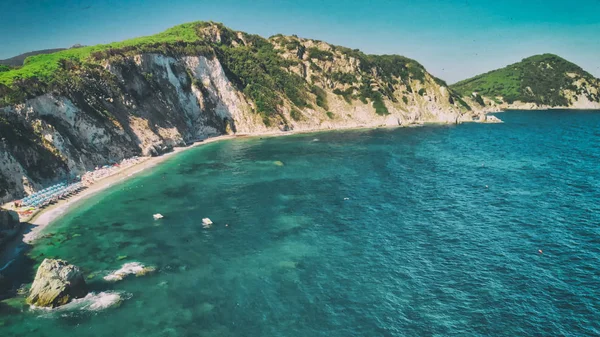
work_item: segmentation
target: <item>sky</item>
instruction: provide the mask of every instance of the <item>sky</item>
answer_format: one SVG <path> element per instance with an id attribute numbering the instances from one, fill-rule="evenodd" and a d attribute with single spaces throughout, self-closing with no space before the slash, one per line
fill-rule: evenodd
<path id="1" fill-rule="evenodd" d="M 338 45 L 360 49 L 369 54 L 399 54 L 415 59 L 426 67 L 429 72 L 451 83 L 519 61 L 528 56 L 544 53 L 554 53 L 578 65 L 600 78 L 600 0 L 557 1 L 553 0 L 424 0 L 420 1 L 390 0 L 353 0 L 337 1 L 315 0 L 264 0 L 242 1 L 218 0 L 144 0 L 0 0 L 0 59 L 8 58 L 28 51 L 71 46 L 77 44 L 89 45 L 112 42 L 157 33 L 177 24 L 200 20 L 221 22 L 230 28 L 267 37 L 279 33 L 317 39 Z"/>

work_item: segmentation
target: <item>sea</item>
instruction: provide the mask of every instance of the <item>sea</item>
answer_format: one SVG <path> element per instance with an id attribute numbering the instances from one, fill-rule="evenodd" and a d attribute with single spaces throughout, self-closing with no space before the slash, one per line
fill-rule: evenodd
<path id="1" fill-rule="evenodd" d="M 252 137 L 221 141 L 184 151 L 161 164 L 89 198 L 47 227 L 38 241 L 3 271 L 26 286 L 32 282 L 37 266 L 46 258 L 61 258 L 82 268 L 91 294 L 57 310 L 29 308 L 22 295 L 0 302 L 0 336 L 79 336 L 266 336 L 304 337 L 393 336 L 600 336 L 600 111 L 544 111 L 511 111 L 498 114 L 503 124 L 428 125 L 417 127 L 332 131 L 276 137 Z M 123 275 L 123 280 L 104 279 L 113 272 L 145 266 L 156 269 L 143 275 Z M 156 212 L 165 217 L 154 221 Z"/>

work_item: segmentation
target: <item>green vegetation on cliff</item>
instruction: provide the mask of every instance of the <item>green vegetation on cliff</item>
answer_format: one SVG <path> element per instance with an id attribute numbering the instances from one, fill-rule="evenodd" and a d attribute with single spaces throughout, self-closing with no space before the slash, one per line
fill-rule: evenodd
<path id="1" fill-rule="evenodd" d="M 93 69 L 104 60 L 146 53 L 158 53 L 169 56 L 190 55 L 218 56 L 230 78 L 238 87 L 256 103 L 257 111 L 265 116 L 274 114 L 282 103 L 282 96 L 286 97 L 297 107 L 302 108 L 307 105 L 308 87 L 304 80 L 299 76 L 285 72 L 284 67 L 288 65 L 285 60 L 279 57 L 268 40 L 255 35 L 244 34 L 244 40 L 240 39 L 235 32 L 220 24 L 203 22 L 196 22 L 177 26 L 157 35 L 137 38 L 115 43 L 66 50 L 51 54 L 38 55 L 27 58 L 23 67 L 0 73 L 0 103 L 8 104 L 15 103 L 53 89 L 68 81 L 70 71 L 74 69 L 81 70 Z M 210 30 L 215 27 L 218 31 Z"/>
<path id="2" fill-rule="evenodd" d="M 571 90 L 578 94 L 585 93 L 573 83 L 581 78 L 590 81 L 595 81 L 594 77 L 578 66 L 558 56 L 551 54 L 544 54 L 530 57 L 501 69 L 495 70 L 454 84 L 450 87 L 464 96 L 470 96 L 475 92 L 483 96 L 491 98 L 500 97 L 509 104 L 515 101 L 528 102 L 553 106 L 566 106 L 570 103 L 563 90 Z M 599 97 L 588 94 L 588 98 L 592 101 L 600 101 Z"/>
<path id="3" fill-rule="evenodd" d="M 222 64 L 226 68 L 229 78 L 248 96 L 253 99 L 256 104 L 258 112 L 264 115 L 274 114 L 282 103 L 280 94 L 284 94 L 293 104 L 300 108 L 307 106 L 307 93 L 308 89 L 305 81 L 297 75 L 287 72 L 282 68 L 284 61 L 275 52 L 272 45 L 268 43 L 260 43 L 242 47 L 231 47 L 227 46 L 217 47 L 216 51 Z"/>
<path id="4" fill-rule="evenodd" d="M 0 68 L 0 105 L 14 104 L 48 92 L 62 93 L 82 88 L 85 77 L 101 78 L 106 85 L 120 85 L 110 78 L 110 73 L 105 69 L 107 62 L 115 63 L 124 62 L 131 56 L 152 53 L 175 57 L 184 56 L 202 56 L 218 58 L 229 80 L 252 101 L 256 110 L 268 125 L 270 118 L 276 115 L 283 116 L 284 106 L 297 109 L 294 115 L 299 118 L 303 108 L 317 108 L 329 110 L 325 88 L 329 79 L 336 84 L 328 89 L 341 96 L 349 103 L 356 99 L 371 104 L 378 115 L 389 114 L 385 101 L 398 102 L 400 91 L 405 94 L 412 93 L 411 81 L 432 81 L 445 86 L 444 82 L 427 74 L 423 66 L 411 59 L 396 55 L 367 55 L 355 49 L 329 45 L 320 42 L 279 35 L 266 39 L 259 36 L 234 31 L 218 23 L 208 22 L 194 22 L 177 26 L 155 35 L 107 44 L 69 49 L 49 54 L 42 54 L 28 57 L 20 68 Z M 354 59 L 351 71 L 331 68 L 337 61 Z M 311 69 L 312 84 L 306 80 L 298 69 Z"/>
<path id="5" fill-rule="evenodd" d="M 23 66 L 7 72 L 0 73 L 0 83 L 8 86 L 12 86 L 16 80 L 23 79 L 36 78 L 43 81 L 52 81 L 56 72 L 60 70 L 60 60 L 64 59 L 84 61 L 91 58 L 92 53 L 110 50 L 116 50 L 129 47 L 143 53 L 147 48 L 162 44 L 164 45 L 172 43 L 183 42 L 196 42 L 200 40 L 197 31 L 200 27 L 200 23 L 188 23 L 173 27 L 161 33 L 151 36 L 141 37 L 114 43 L 63 50 L 55 53 L 31 56 L 25 59 Z"/>

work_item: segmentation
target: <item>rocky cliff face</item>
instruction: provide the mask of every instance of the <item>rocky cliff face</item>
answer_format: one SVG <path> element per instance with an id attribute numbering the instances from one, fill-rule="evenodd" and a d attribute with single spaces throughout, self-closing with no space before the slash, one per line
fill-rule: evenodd
<path id="1" fill-rule="evenodd" d="M 48 183 L 135 155 L 156 155 L 200 139 L 228 133 L 243 133 L 250 134 L 271 131 L 330 129 L 363 126 L 388 126 L 427 122 L 455 123 L 483 119 L 483 115 L 475 113 L 443 82 L 429 74 L 417 62 L 398 56 L 368 56 L 356 51 L 322 42 L 294 37 L 277 36 L 268 40 L 239 32 L 234 32 L 215 24 L 203 24 L 196 29 L 207 52 L 172 52 L 168 48 L 163 52 L 113 51 L 112 56 L 97 56 L 89 64 L 62 62 L 59 83 L 36 91 L 21 102 L 6 104 L 0 110 L 0 202 L 16 199 Z M 190 46 L 180 43 L 181 51 Z"/>
<path id="2" fill-rule="evenodd" d="M 258 132 L 267 130 L 259 117 L 251 113 L 248 101 L 227 79 L 218 60 L 200 56 L 175 58 L 154 54 L 145 54 L 125 59 L 116 63 L 107 63 L 102 74 L 85 74 L 80 88 L 67 88 L 63 94 L 49 93 L 28 100 L 24 103 L 6 107 L 0 110 L 0 130 L 3 140 L 0 145 L 0 199 L 5 201 L 18 197 L 51 181 L 79 174 L 96 166 L 113 162 L 136 155 L 154 155 L 168 151 L 174 146 L 181 146 L 193 141 L 233 131 L 248 133 Z M 191 83 L 195 80 L 202 84 L 201 89 Z"/>

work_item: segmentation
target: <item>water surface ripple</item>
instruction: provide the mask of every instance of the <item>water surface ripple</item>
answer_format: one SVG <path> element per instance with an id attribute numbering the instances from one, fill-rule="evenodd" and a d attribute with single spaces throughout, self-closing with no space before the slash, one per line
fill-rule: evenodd
<path id="1" fill-rule="evenodd" d="M 45 231 L 53 236 L 41 240 L 28 256 L 38 263 L 46 256 L 59 257 L 81 266 L 90 277 L 90 285 L 96 293 L 113 291 L 129 294 L 120 306 L 98 311 L 73 310 L 51 313 L 3 308 L 0 324 L 1 336 L 299 336 L 600 336 L 600 112 L 545 111 L 541 112 L 509 112 L 499 115 L 506 123 L 332 132 L 263 139 L 254 138 L 219 142 L 188 151 L 159 167 L 95 197 Z M 155 275 L 128 278 L 118 283 L 105 283 L 101 277 L 127 262 L 139 262 L 159 268 Z M 215 224 L 209 229 L 202 226 L 203 217 L 210 217 Z M 164 220 L 153 221 L 152 213 L 163 213 Z"/>

